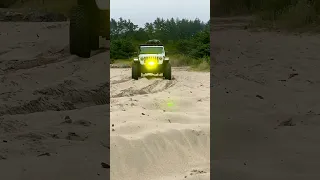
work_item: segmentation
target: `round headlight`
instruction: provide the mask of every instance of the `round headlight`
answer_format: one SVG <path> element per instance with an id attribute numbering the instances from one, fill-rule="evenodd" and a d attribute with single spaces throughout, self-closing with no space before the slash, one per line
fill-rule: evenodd
<path id="1" fill-rule="evenodd" d="M 163 60 L 163 57 L 159 57 L 159 60 Z"/>

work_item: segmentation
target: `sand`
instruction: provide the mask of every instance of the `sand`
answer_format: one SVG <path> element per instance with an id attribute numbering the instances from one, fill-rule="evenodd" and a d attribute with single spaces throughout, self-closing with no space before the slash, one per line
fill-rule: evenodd
<path id="1" fill-rule="evenodd" d="M 319 134 L 320 130 L 319 118 L 320 108 L 319 104 L 320 78 L 319 74 L 320 60 L 319 50 L 320 42 L 320 36 L 311 34 L 291 35 L 285 33 L 265 32 L 253 32 L 244 29 L 243 20 L 226 21 L 225 19 L 213 19 L 212 50 L 216 57 L 216 63 L 211 71 L 211 82 L 213 86 L 211 96 L 211 118 L 212 140 L 211 145 L 212 171 L 211 175 L 213 179 L 233 180 L 237 179 L 246 180 L 299 180 L 304 179 L 313 180 L 320 179 L 319 169 L 320 165 L 320 138 Z"/>
<path id="2" fill-rule="evenodd" d="M 1 22 L 0 49 L 0 179 L 13 180 L 69 180 L 108 179 L 110 173 L 112 179 L 140 180 L 161 179 L 175 180 L 180 179 L 203 179 L 208 180 L 210 175 L 210 140 L 209 135 L 210 123 L 210 77 L 209 73 L 192 72 L 185 68 L 174 68 L 173 73 L 174 80 L 168 81 L 153 77 L 145 77 L 137 81 L 130 80 L 131 69 L 109 69 L 109 52 L 105 50 L 94 52 L 91 59 L 83 59 L 75 56 L 71 56 L 68 52 L 68 23 L 29 23 Z M 109 151 L 111 155 L 111 169 L 104 164 L 109 162 Z M 109 147 L 109 132 L 111 136 L 111 147 Z M 108 42 L 102 42 L 102 46 L 108 46 Z M 111 90 L 109 99 L 109 84 Z"/>
<path id="3" fill-rule="evenodd" d="M 112 127 L 111 134 L 111 179 L 123 180 L 156 179 L 174 180 L 183 179 L 210 179 L 210 105 L 210 84 L 209 73 L 195 72 L 188 71 L 188 68 L 174 68 L 172 71 L 174 79 L 170 81 L 164 80 L 160 77 L 145 76 L 137 81 L 131 79 L 131 69 L 111 69 L 111 115 L 110 113 Z"/>
<path id="4" fill-rule="evenodd" d="M 109 169 L 102 163 L 108 163 L 109 159 L 109 119 L 109 102 L 108 93 L 109 79 L 108 52 L 97 53 L 90 59 L 83 59 L 75 56 L 71 56 L 68 52 L 68 23 L 5 23 L 1 22 L 0 27 L 1 31 L 0 40 L 0 140 L 0 179 L 13 180 L 53 180 L 106 179 L 109 175 Z M 108 42 L 102 42 L 102 46 L 108 44 Z"/>
<path id="5" fill-rule="evenodd" d="M 68 55 L 68 32 L 66 23 L 1 23 L 0 50 L 0 179 L 14 180 L 75 179 L 106 179 L 109 175 L 109 169 L 100 164 L 109 162 L 108 154 L 111 150 L 111 176 L 119 179 L 209 179 L 209 157 L 211 157 L 212 178 L 227 180 L 239 179 L 244 180 L 281 180 L 320 179 L 318 168 L 320 155 L 319 116 L 320 112 L 319 99 L 320 81 L 318 73 L 320 36 L 303 34 L 299 36 L 268 32 L 252 32 L 243 29 L 243 23 L 220 20 L 212 33 L 212 51 L 216 61 L 211 72 L 211 98 L 209 95 L 209 77 L 207 73 L 191 72 L 184 68 L 174 69 L 173 74 L 175 80 L 167 81 L 149 77 L 136 81 L 130 80 L 130 69 L 111 69 L 111 84 L 109 82 L 108 52 L 96 52 L 90 60 Z M 211 146 L 209 150 L 209 97 L 212 101 L 211 106 Z M 111 109 L 109 109 L 108 87 L 109 83 L 111 87 Z M 111 136 L 111 147 L 107 146 L 109 132 Z M 111 123 L 108 116 L 111 110 Z"/>

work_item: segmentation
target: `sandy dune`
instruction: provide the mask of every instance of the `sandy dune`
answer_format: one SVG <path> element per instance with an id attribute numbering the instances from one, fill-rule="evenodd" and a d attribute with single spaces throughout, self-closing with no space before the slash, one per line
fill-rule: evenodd
<path id="1" fill-rule="evenodd" d="M 314 180 L 320 179 L 319 169 L 320 165 L 320 138 L 319 134 L 320 130 L 319 118 L 320 108 L 319 104 L 320 80 L 319 72 L 320 62 L 319 48 L 320 44 L 320 36 L 303 34 L 298 36 L 267 32 L 249 32 L 238 26 L 239 22 L 231 23 L 221 19 L 213 19 L 213 26 L 212 39 L 213 43 L 212 50 L 216 57 L 216 63 L 212 70 L 211 82 L 213 85 L 211 97 L 212 101 L 211 112 L 212 144 L 211 142 L 212 174 L 213 179 L 233 180 L 237 179 L 246 180 L 299 180 L 303 179 Z M 223 28 L 224 22 L 228 26 Z"/>
<path id="2" fill-rule="evenodd" d="M 109 143 L 109 119 L 108 115 L 109 109 L 109 83 L 108 79 L 109 75 L 108 52 L 104 52 L 96 55 L 90 59 L 82 59 L 68 54 L 68 32 L 67 23 L 2 23 L 0 25 L 1 32 L 0 39 L 0 140 L 0 179 L 13 180 L 53 180 L 106 179 L 109 175 L 109 169 L 102 163 L 108 163 Z"/>
<path id="3" fill-rule="evenodd" d="M 175 80 L 168 81 L 150 77 L 134 81 L 130 79 L 130 69 L 111 69 L 111 110 L 109 108 L 109 66 L 108 62 L 109 52 L 95 52 L 91 59 L 82 59 L 68 54 L 68 30 L 67 23 L 2 23 L 0 25 L 0 128 L 0 179 L 13 180 L 82 180 L 106 179 L 109 175 L 109 168 L 105 165 L 109 160 L 109 122 L 111 125 L 111 165 L 112 179 L 138 180 L 161 179 L 209 179 L 209 153 L 210 149 L 209 136 L 209 100 L 209 73 L 202 73 L 190 72 L 185 69 L 174 69 L 173 73 Z M 111 111 L 111 124 L 108 115 Z M 109 43 L 104 41 L 103 47 Z"/>
<path id="4" fill-rule="evenodd" d="M 111 179 L 125 180 L 130 179 L 134 180 L 145 179 L 171 179 L 210 179 L 210 139 L 209 135 L 210 127 L 209 121 L 210 115 L 210 84 L 209 73 L 190 72 L 185 68 L 175 68 L 173 71 L 174 80 L 170 81 L 157 77 L 143 77 L 137 81 L 131 80 L 131 69 L 111 69 L 111 87 L 110 91 L 111 95 L 111 122 L 112 126 L 111 135 Z"/>

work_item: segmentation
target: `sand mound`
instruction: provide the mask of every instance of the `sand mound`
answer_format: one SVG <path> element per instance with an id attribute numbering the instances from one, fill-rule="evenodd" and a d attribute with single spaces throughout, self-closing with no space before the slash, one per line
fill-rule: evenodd
<path id="1" fill-rule="evenodd" d="M 111 69 L 111 124 L 111 179 L 118 179 L 205 179 L 209 179 L 210 175 L 210 126 L 209 113 L 210 109 L 209 78 L 208 73 L 191 72 L 186 69 L 173 69 L 174 80 L 170 81 L 164 80 L 160 77 L 143 77 L 137 81 L 131 80 L 130 73 L 130 69 Z"/>
<path id="2" fill-rule="evenodd" d="M 109 52 L 105 50 L 94 52 L 92 58 L 84 59 L 68 54 L 68 23 L 2 23 L 0 38 L 0 153 L 0 179 L 13 180 L 17 179 L 32 180 L 55 179 L 67 180 L 76 179 L 106 179 L 109 175 L 109 159 L 108 154 L 111 150 L 111 165 L 112 179 L 130 179 L 134 180 L 153 179 L 209 179 L 210 171 L 209 113 L 210 109 L 209 78 L 209 73 L 190 72 L 185 69 L 173 69 L 174 80 L 168 81 L 152 77 L 146 77 L 136 81 L 130 80 L 131 69 L 111 69 L 111 84 L 109 78 Z M 111 133 L 111 147 L 108 146 L 110 131 Z M 111 122 L 108 121 L 111 110 Z M 108 45 L 108 41 L 103 44 Z M 111 88 L 109 93 L 109 83 Z"/>
<path id="3" fill-rule="evenodd" d="M 109 175 L 108 167 L 109 139 L 108 118 L 109 106 L 109 82 L 107 73 L 109 68 L 107 60 L 108 52 L 94 52 L 92 58 L 84 59 L 68 54 L 68 23 L 2 23 L 2 31 L 0 35 L 0 46 L 3 50 L 0 54 L 0 156 L 0 179 L 14 180 L 19 179 L 31 180 L 54 179 L 94 179 L 99 178 L 106 179 Z"/>
<path id="4" fill-rule="evenodd" d="M 312 35 L 302 34 L 298 36 L 271 32 L 254 32 L 237 28 L 229 28 L 232 20 L 226 23 L 226 18 L 212 19 L 213 27 L 212 37 L 214 46 L 220 48 L 216 58 L 217 64 L 213 66 L 211 80 L 213 86 L 211 98 L 212 102 L 212 147 L 212 178 L 227 180 L 241 179 L 250 180 L 279 180 L 288 179 L 292 180 L 307 179 L 315 180 L 320 178 L 318 170 L 319 165 L 319 143 L 319 129 L 318 114 L 320 109 L 318 92 L 320 88 L 319 83 L 319 58 L 318 47 L 320 40 L 319 35 Z"/>

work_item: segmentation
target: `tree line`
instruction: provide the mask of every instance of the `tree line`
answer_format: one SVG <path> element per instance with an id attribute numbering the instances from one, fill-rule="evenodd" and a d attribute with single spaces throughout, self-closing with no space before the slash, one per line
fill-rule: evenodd
<path id="1" fill-rule="evenodd" d="M 111 19 L 110 24 L 110 55 L 112 60 L 121 59 L 128 59 L 132 58 L 137 50 L 139 44 L 142 44 L 151 39 L 157 39 L 161 41 L 170 55 L 182 54 L 195 59 L 200 59 L 206 57 L 210 57 L 210 22 L 204 22 L 198 19 L 191 20 L 185 19 L 173 19 L 175 18 L 168 19 L 158 18 L 153 22 L 145 23 L 144 27 L 140 27 L 129 20 L 121 18 L 119 20 Z"/>
<path id="2" fill-rule="evenodd" d="M 316 25 L 320 24 L 320 0 L 215 0 L 211 2 L 211 17 L 217 16 L 249 15 L 248 14 L 254 15 L 257 17 L 257 21 L 261 21 L 261 25 L 270 25 L 275 26 L 278 28 L 282 28 L 293 29 Z"/>

